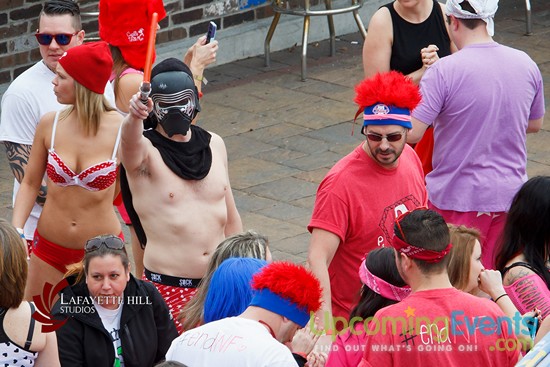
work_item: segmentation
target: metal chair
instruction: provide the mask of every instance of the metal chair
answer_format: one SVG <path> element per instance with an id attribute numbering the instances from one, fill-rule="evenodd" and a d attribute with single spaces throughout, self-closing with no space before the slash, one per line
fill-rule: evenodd
<path id="1" fill-rule="evenodd" d="M 302 16 L 304 19 L 302 41 L 301 68 L 301 80 L 305 81 L 307 72 L 306 68 L 307 48 L 310 19 L 311 16 L 327 16 L 330 36 L 330 56 L 334 56 L 336 51 L 336 47 L 335 43 L 336 39 L 333 19 L 333 15 L 352 12 L 356 23 L 364 39 L 367 33 L 359 14 L 358 11 L 363 5 L 363 0 L 351 0 L 351 5 L 347 7 L 332 9 L 332 0 L 324 0 L 326 10 L 312 10 L 310 6 L 310 0 L 304 0 L 304 8 L 289 8 L 284 6 L 288 0 L 272 0 L 271 6 L 275 12 L 274 17 L 265 39 L 264 48 L 265 67 L 270 66 L 270 44 L 271 40 L 280 18 L 281 14 L 286 14 Z"/>
<path id="2" fill-rule="evenodd" d="M 93 20 L 97 20 L 99 15 L 99 12 L 81 12 L 81 18 L 83 19 L 87 19 L 91 18 Z M 85 42 L 91 42 L 100 41 L 100 39 L 99 35 L 93 37 L 86 35 L 85 38 Z"/>
<path id="3" fill-rule="evenodd" d="M 526 10 L 526 35 L 532 35 L 532 24 L 531 11 L 531 7 L 530 0 L 525 0 Z"/>

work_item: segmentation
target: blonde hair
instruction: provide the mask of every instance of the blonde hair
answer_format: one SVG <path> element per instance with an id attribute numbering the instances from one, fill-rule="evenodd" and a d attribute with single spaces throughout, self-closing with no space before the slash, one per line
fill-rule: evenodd
<path id="1" fill-rule="evenodd" d="M 184 307 L 178 316 L 178 319 L 182 324 L 184 330 L 188 330 L 197 326 L 203 322 L 204 308 L 204 304 L 213 273 L 223 261 L 231 257 L 248 257 L 266 260 L 268 241 L 267 237 L 250 230 L 248 231 L 232 235 L 220 243 L 214 252 L 209 262 L 207 272 L 201 281 L 196 294 Z"/>
<path id="2" fill-rule="evenodd" d="M 450 254 L 450 258 L 448 266 L 448 273 L 451 284 L 456 288 L 460 290 L 464 290 L 468 287 L 469 280 L 471 257 L 475 246 L 476 240 L 479 241 L 480 237 L 480 232 L 476 229 L 467 227 L 462 225 L 458 226 L 448 224 L 450 235 L 450 240 L 453 245 Z"/>
<path id="3" fill-rule="evenodd" d="M 68 117 L 73 111 L 76 111 L 77 118 L 85 132 L 86 135 L 96 135 L 99 129 L 101 116 L 104 112 L 115 111 L 115 110 L 106 99 L 103 94 L 100 94 L 93 92 L 74 80 L 75 90 L 75 104 L 69 106 L 60 113 L 60 118 L 61 120 Z"/>
<path id="4" fill-rule="evenodd" d="M 27 257 L 24 243 L 16 229 L 6 220 L 0 217 L 0 307 L 8 309 L 18 307 L 23 300 L 28 271 Z"/>

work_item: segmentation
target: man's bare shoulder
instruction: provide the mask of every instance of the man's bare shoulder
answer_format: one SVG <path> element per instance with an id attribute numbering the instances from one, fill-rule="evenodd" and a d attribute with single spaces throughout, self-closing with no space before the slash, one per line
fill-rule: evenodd
<path id="1" fill-rule="evenodd" d="M 211 149 L 218 151 L 220 150 L 224 152 L 226 151 L 225 143 L 222 137 L 215 133 L 211 131 L 207 132 L 211 135 L 211 139 L 210 144 Z"/>
<path id="2" fill-rule="evenodd" d="M 212 131 L 208 130 L 207 131 L 211 136 L 211 142 L 214 142 L 224 144 L 223 138 L 217 134 Z"/>

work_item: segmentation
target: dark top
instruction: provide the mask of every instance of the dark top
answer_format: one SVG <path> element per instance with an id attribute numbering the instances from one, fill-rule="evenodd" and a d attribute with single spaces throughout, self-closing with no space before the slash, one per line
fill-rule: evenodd
<path id="1" fill-rule="evenodd" d="M 420 50 L 431 44 L 435 45 L 439 48 L 438 55 L 441 58 L 451 54 L 450 45 L 450 39 L 446 28 L 443 14 L 440 6 L 438 2 L 434 0 L 431 14 L 424 22 L 417 24 L 411 23 L 405 20 L 398 15 L 394 8 L 393 2 L 388 4 L 384 5 L 390 12 L 392 20 L 393 32 L 393 42 L 390 63 L 390 69 L 398 71 L 406 75 L 411 73 L 421 68 L 423 64 L 421 58 Z"/>
<path id="2" fill-rule="evenodd" d="M 124 291 L 124 302 L 120 322 L 119 336 L 121 340 L 124 363 L 124 367 L 151 367 L 163 359 L 172 342 L 178 335 L 175 325 L 171 318 L 168 307 L 154 285 L 131 277 Z M 60 361 L 62 367 L 109 367 L 114 365 L 115 354 L 111 335 L 104 327 L 102 322 L 93 305 L 89 307 L 85 301 L 90 295 L 85 282 L 75 283 L 75 277 L 66 278 L 70 285 L 60 292 L 61 298 L 55 305 L 52 311 L 53 316 L 60 319 L 67 319 L 66 323 L 56 331 L 58 343 Z"/>
<path id="3" fill-rule="evenodd" d="M 34 352 L 29 349 L 32 343 L 33 333 L 34 333 L 35 321 L 32 315 L 35 310 L 34 304 L 29 302 L 31 310 L 31 317 L 26 341 L 23 347 L 12 341 L 6 333 L 3 325 L 5 316 L 6 316 L 8 309 L 0 307 L 0 365 L 3 366 L 13 365 L 22 366 L 29 366 L 33 364 L 37 356 L 37 352 Z"/>

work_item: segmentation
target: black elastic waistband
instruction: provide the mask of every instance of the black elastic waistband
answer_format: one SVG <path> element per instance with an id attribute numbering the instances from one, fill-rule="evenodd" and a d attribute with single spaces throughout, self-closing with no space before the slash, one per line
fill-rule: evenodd
<path id="1" fill-rule="evenodd" d="M 164 285 L 177 287 L 184 288 L 197 288 L 201 280 L 201 279 L 184 278 L 166 275 L 153 272 L 149 271 L 148 269 L 144 269 L 144 273 L 146 278 L 152 282 Z"/>

